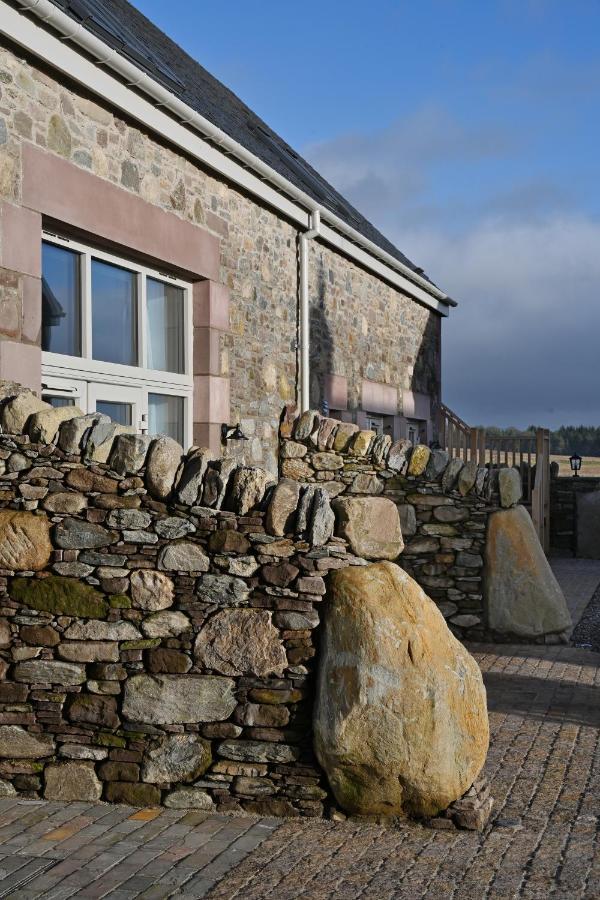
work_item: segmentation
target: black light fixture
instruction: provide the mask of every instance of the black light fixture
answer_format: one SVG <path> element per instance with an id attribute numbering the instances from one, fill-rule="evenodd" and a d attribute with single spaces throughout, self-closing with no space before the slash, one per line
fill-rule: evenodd
<path id="1" fill-rule="evenodd" d="M 226 442 L 229 440 L 250 440 L 243 432 L 239 423 L 236 425 L 231 425 L 223 423 L 221 427 L 222 442 Z"/>
<path id="2" fill-rule="evenodd" d="M 573 470 L 574 476 L 572 477 L 577 477 L 582 464 L 582 459 L 576 452 L 570 456 L 569 461 L 572 472 Z"/>

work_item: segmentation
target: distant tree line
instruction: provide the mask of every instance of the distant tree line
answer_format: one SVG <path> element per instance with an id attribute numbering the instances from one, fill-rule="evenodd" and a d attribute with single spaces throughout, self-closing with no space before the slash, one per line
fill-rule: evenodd
<path id="1" fill-rule="evenodd" d="M 562 426 L 556 430 L 550 432 L 550 443 L 551 453 L 558 455 L 569 455 L 575 451 L 582 456 L 600 456 L 600 427 L 579 425 L 581 426 Z M 491 426 L 485 428 L 487 435 L 495 437 L 509 437 L 515 435 L 527 433 L 535 434 L 536 426 L 531 425 L 524 431 L 514 427 L 502 428 Z"/>

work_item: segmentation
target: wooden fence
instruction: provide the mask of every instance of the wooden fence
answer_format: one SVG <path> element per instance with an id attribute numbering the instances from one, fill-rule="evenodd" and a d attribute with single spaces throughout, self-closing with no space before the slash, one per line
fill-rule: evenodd
<path id="1" fill-rule="evenodd" d="M 484 428 L 472 428 L 444 404 L 440 404 L 438 415 L 438 442 L 451 456 L 461 458 L 465 462 L 474 459 L 480 466 L 511 467 L 519 469 L 523 486 L 523 503 L 529 508 L 540 541 L 545 551 L 549 550 L 550 518 L 550 450 L 549 431 L 545 429 L 508 436 L 488 435 Z"/>

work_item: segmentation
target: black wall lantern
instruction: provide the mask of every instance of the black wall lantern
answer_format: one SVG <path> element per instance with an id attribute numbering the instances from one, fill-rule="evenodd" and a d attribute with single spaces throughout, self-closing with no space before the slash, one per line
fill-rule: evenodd
<path id="1" fill-rule="evenodd" d="M 569 459 L 570 467 L 574 474 L 573 477 L 577 477 L 581 468 L 582 462 L 582 458 L 575 452 Z"/>
<path id="2" fill-rule="evenodd" d="M 223 423 L 221 427 L 221 434 L 223 442 L 227 442 L 229 440 L 250 440 L 243 432 L 239 423 L 236 426 Z"/>

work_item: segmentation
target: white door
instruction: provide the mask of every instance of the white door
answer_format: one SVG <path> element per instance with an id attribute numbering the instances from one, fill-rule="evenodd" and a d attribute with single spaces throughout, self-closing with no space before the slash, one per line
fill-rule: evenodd
<path id="1" fill-rule="evenodd" d="M 125 385 L 105 384 L 96 382 L 88 384 L 88 408 L 90 412 L 96 411 L 108 415 L 116 423 L 127 426 L 132 426 L 138 432 L 143 432 L 147 430 L 147 413 L 144 400 L 144 391 L 140 388 Z"/>

